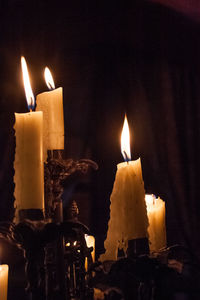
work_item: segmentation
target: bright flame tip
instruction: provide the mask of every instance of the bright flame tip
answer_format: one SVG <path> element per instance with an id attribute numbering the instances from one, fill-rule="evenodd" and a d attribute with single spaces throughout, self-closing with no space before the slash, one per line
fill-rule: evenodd
<path id="1" fill-rule="evenodd" d="M 49 68 L 47 67 L 45 67 L 44 74 L 45 80 L 47 85 L 50 90 L 55 89 L 55 86 L 53 78 Z"/>
<path id="2" fill-rule="evenodd" d="M 29 110 L 33 110 L 35 106 L 35 101 L 31 86 L 29 76 L 27 65 L 26 61 L 24 56 L 21 56 L 21 63 L 22 73 L 24 85 L 25 93 L 28 106 Z"/>
<path id="3" fill-rule="evenodd" d="M 122 131 L 121 136 L 121 152 L 125 161 L 127 162 L 131 160 L 130 143 L 130 136 L 128 122 L 126 114 L 125 115 L 124 122 Z"/>

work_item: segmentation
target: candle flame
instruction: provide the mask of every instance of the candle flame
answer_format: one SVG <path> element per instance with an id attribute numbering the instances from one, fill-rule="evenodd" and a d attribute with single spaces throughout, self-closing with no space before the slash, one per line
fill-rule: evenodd
<path id="1" fill-rule="evenodd" d="M 21 59 L 21 63 L 23 79 L 25 92 L 27 102 L 29 110 L 33 110 L 35 106 L 35 101 L 31 86 L 29 76 L 28 70 L 25 58 L 22 55 Z"/>
<path id="2" fill-rule="evenodd" d="M 127 161 L 127 162 L 131 160 L 130 143 L 130 136 L 128 123 L 126 115 L 125 116 L 122 132 L 121 135 L 121 152 L 123 156 L 125 161 Z"/>
<path id="3" fill-rule="evenodd" d="M 44 75 L 45 79 L 47 85 L 50 90 L 55 89 L 55 86 L 53 78 L 51 73 L 48 67 L 45 67 Z"/>

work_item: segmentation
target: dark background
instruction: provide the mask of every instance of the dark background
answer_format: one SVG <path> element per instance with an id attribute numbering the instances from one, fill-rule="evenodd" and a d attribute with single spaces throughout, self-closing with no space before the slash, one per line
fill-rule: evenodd
<path id="1" fill-rule="evenodd" d="M 80 209 L 80 219 L 89 226 L 96 239 L 97 254 L 103 252 L 103 242 L 106 236 L 109 213 L 109 199 L 112 189 L 117 163 L 122 161 L 120 150 L 120 135 L 125 112 L 128 117 L 132 138 L 131 146 L 133 159 L 141 157 L 146 192 L 158 195 L 166 201 L 166 213 L 168 245 L 179 243 L 188 247 L 199 260 L 200 258 L 200 220 L 199 216 L 200 204 L 200 183 L 199 179 L 200 159 L 200 19 L 200 6 L 197 1 L 146 1 L 134 1 L 130 4 L 125 1 L 28 1 L 0 1 L 1 8 L 0 15 L 0 137 L 1 148 L 0 163 L 0 220 L 13 220 L 13 167 L 15 144 L 13 125 L 14 121 L 14 112 L 27 112 L 21 75 L 20 56 L 25 55 L 32 81 L 32 87 L 35 95 L 47 89 L 43 79 L 43 70 L 46 65 L 52 70 L 56 85 L 64 87 L 65 139 L 65 157 L 80 158 L 90 158 L 98 163 L 100 170 L 91 173 L 63 194 L 65 198 L 75 197 L 78 201 Z M 4 248 L 1 261 L 14 260 Z"/>

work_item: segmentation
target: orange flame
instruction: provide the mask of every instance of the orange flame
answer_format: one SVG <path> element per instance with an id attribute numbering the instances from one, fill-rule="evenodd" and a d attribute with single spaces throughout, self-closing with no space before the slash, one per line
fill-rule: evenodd
<path id="1" fill-rule="evenodd" d="M 51 73 L 48 67 L 46 67 L 44 73 L 45 80 L 47 85 L 50 90 L 55 89 L 55 86 L 53 78 Z"/>
<path id="2" fill-rule="evenodd" d="M 21 62 L 22 72 L 24 84 L 25 93 L 28 106 L 28 107 L 31 111 L 33 109 L 35 105 L 35 101 L 31 86 L 29 76 L 28 70 L 25 58 L 22 55 L 21 60 Z"/>
<path id="3" fill-rule="evenodd" d="M 122 132 L 121 135 L 121 152 L 123 156 L 125 161 L 127 161 L 131 160 L 130 143 L 130 136 L 128 123 L 126 115 L 125 116 Z"/>

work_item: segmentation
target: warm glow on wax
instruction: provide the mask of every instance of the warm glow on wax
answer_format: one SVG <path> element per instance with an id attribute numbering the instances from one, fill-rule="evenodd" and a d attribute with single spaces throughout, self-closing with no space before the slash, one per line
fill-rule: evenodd
<path id="1" fill-rule="evenodd" d="M 127 161 L 131 160 L 130 143 L 130 136 L 128 123 L 126 115 L 125 116 L 124 123 L 121 135 L 121 152 L 123 156 L 125 161 Z"/>
<path id="2" fill-rule="evenodd" d="M 22 72 L 24 84 L 25 91 L 27 103 L 28 104 L 28 108 L 31 110 L 33 109 L 35 105 L 35 101 L 31 86 L 29 76 L 28 70 L 25 58 L 22 55 L 21 59 L 21 62 Z"/>
<path id="3" fill-rule="evenodd" d="M 55 86 L 53 78 L 51 73 L 48 67 L 46 67 L 44 73 L 45 80 L 47 85 L 50 90 L 55 89 Z"/>

